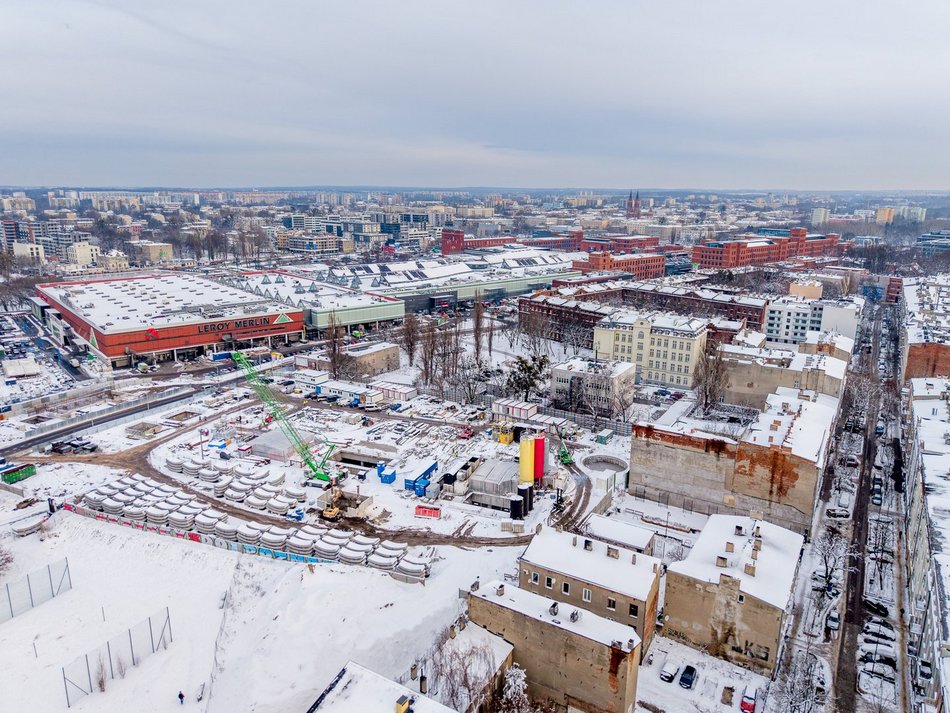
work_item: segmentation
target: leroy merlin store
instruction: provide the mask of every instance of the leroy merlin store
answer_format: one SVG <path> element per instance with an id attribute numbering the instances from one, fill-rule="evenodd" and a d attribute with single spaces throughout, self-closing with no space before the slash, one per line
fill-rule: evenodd
<path id="1" fill-rule="evenodd" d="M 304 339 L 304 311 L 195 275 L 171 273 L 160 273 L 98 280 L 62 282 L 38 285 L 34 310 L 54 335 L 73 342 L 70 346 L 83 345 L 92 353 L 117 368 L 178 359 L 191 359 L 205 354 L 259 346 L 275 347 Z"/>

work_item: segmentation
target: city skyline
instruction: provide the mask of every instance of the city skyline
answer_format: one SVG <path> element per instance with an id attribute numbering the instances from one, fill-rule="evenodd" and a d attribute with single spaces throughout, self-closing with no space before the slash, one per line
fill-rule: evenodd
<path id="1" fill-rule="evenodd" d="M 421 2 L 412 14 L 380 2 L 318 6 L 291 4 L 281 14 L 211 1 L 196 7 L 176 2 L 130 9 L 117 2 L 82 3 L 13 1 L 5 14 L 10 33 L 0 52 L 8 76 L 4 97 L 13 110 L 0 117 L 0 183 L 17 185 L 151 186 L 403 186 L 624 189 L 649 184 L 684 190 L 704 185 L 720 190 L 945 190 L 950 129 L 942 119 L 950 101 L 942 76 L 950 54 L 932 30 L 950 21 L 950 7 L 938 2 L 919 2 L 912 17 L 895 3 L 797 3 L 795 12 L 744 1 L 716 7 L 605 2 L 592 9 L 561 2 L 535 6 L 489 3 L 451 8 Z"/>

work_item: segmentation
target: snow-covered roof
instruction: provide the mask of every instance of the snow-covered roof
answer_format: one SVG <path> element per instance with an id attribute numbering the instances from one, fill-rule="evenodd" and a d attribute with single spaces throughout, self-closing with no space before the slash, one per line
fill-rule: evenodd
<path id="1" fill-rule="evenodd" d="M 495 580 L 481 586 L 472 596 L 516 612 L 535 620 L 607 646 L 617 645 L 625 652 L 631 652 L 639 646 L 641 641 L 635 630 L 630 626 L 601 617 L 588 611 L 555 601 L 529 591 Z M 577 616 L 572 621 L 571 613 L 577 611 Z"/>
<path id="2" fill-rule="evenodd" d="M 854 350 L 854 340 L 835 331 L 826 331 L 822 332 L 813 330 L 806 332 L 805 344 L 831 344 L 836 348 L 846 352 L 852 354 Z"/>
<path id="3" fill-rule="evenodd" d="M 520 560 L 551 571 L 555 571 L 604 588 L 610 591 L 642 601 L 647 599 L 655 581 L 659 576 L 661 561 L 656 558 L 625 548 L 608 545 L 602 541 L 555 530 L 549 527 L 541 530 L 532 540 L 522 555 Z"/>
<path id="4" fill-rule="evenodd" d="M 823 353 L 810 354 L 800 353 L 796 353 L 787 368 L 795 371 L 814 370 L 821 370 L 828 376 L 838 379 L 844 379 L 847 369 L 847 362 Z"/>
<path id="5" fill-rule="evenodd" d="M 803 536 L 768 522 L 745 516 L 711 515 L 685 559 L 670 564 L 667 570 L 702 581 L 718 584 L 722 574 L 739 579 L 741 592 L 780 609 L 785 609 L 793 592 L 800 551 L 804 543 Z M 727 545 L 732 542 L 733 552 L 727 552 Z M 752 551 L 759 545 L 755 559 Z M 747 571 L 747 565 L 752 565 L 754 570 Z"/>
<path id="6" fill-rule="evenodd" d="M 609 517 L 597 514 L 591 514 L 584 523 L 584 531 L 592 537 L 605 541 L 627 546 L 633 549 L 642 551 L 648 547 L 655 534 L 653 530 L 623 521 L 615 517 Z"/>
<path id="7" fill-rule="evenodd" d="M 838 402 L 836 398 L 821 394 L 803 393 L 794 388 L 780 387 L 768 396 L 766 408 L 742 437 L 742 441 L 766 447 L 776 446 L 790 449 L 793 455 L 814 462 L 816 467 L 823 468 L 828 444 L 837 412 Z"/>
<path id="8" fill-rule="evenodd" d="M 40 291 L 101 331 L 118 332 L 202 323 L 206 321 L 238 317 L 245 318 L 286 313 L 294 309 L 272 298 L 248 294 L 246 291 L 195 275 L 184 273 L 139 274 L 132 277 L 74 282 L 51 283 L 38 286 Z"/>
<path id="9" fill-rule="evenodd" d="M 609 377 L 617 377 L 635 369 L 634 364 L 627 362 L 603 360 L 594 361 L 583 357 L 574 357 L 552 367 L 552 372 L 570 372 Z"/>
<path id="10" fill-rule="evenodd" d="M 339 675 L 321 695 L 311 711 L 324 711 L 328 713 L 367 713 L 371 711 L 394 711 L 397 701 L 404 696 L 408 699 L 413 699 L 412 710 L 418 713 L 454 713 L 453 709 L 409 689 L 350 660 L 345 666 Z"/>
<path id="11" fill-rule="evenodd" d="M 913 400 L 941 398 L 944 393 L 950 391 L 950 381 L 944 378 L 934 377 L 919 377 L 908 380 Z"/>
<path id="12" fill-rule="evenodd" d="M 950 274 L 941 274 L 919 278 L 905 279 L 903 283 L 903 298 L 905 306 L 905 326 L 908 343 L 950 343 Z"/>

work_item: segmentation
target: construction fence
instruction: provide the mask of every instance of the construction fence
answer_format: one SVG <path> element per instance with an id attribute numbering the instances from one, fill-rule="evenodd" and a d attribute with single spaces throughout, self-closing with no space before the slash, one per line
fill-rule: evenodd
<path id="1" fill-rule="evenodd" d="M 172 632 L 169 611 L 167 607 L 110 639 L 95 649 L 78 657 L 62 669 L 67 706 L 70 707 L 86 696 L 106 691 L 109 681 L 125 677 L 127 672 L 151 655 L 165 650 L 172 641 Z"/>
<path id="2" fill-rule="evenodd" d="M 28 574 L 20 580 L 5 584 L 0 590 L 0 623 L 5 622 L 71 589 L 72 586 L 68 560 L 64 558 Z"/>

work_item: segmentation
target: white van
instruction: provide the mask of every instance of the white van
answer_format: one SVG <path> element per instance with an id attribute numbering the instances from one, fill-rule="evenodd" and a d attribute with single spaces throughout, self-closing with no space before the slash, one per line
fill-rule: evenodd
<path id="1" fill-rule="evenodd" d="M 837 500 L 837 504 L 839 508 L 846 509 L 850 510 L 852 501 L 851 494 L 842 491 L 839 495 Z"/>

